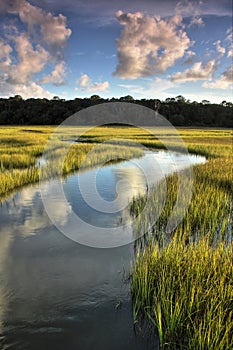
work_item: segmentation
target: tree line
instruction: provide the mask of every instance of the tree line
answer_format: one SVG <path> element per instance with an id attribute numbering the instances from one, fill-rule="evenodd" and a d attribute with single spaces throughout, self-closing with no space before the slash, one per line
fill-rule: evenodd
<path id="1" fill-rule="evenodd" d="M 126 102 L 138 104 L 154 109 L 169 120 L 174 126 L 195 126 L 218 127 L 232 127 L 232 121 L 233 103 L 225 101 L 219 104 L 213 104 L 206 100 L 199 102 L 187 100 L 181 95 L 174 98 L 167 98 L 163 101 L 156 99 L 144 99 L 138 100 L 129 95 L 118 98 L 105 99 L 96 94 L 88 98 L 77 98 L 70 100 L 60 99 L 57 95 L 50 100 L 44 98 L 40 99 L 30 98 L 25 100 L 19 95 L 7 98 L 0 98 L 0 125 L 57 125 L 73 114 L 83 109 L 97 104 L 109 102 Z"/>

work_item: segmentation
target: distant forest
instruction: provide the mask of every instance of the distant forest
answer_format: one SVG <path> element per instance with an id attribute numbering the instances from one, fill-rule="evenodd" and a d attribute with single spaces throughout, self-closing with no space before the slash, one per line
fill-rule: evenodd
<path id="1" fill-rule="evenodd" d="M 225 101 L 219 104 L 213 104 L 206 100 L 199 103 L 195 101 L 191 102 L 180 95 L 175 98 L 167 98 L 163 101 L 156 99 L 144 99 L 138 100 L 129 95 L 118 98 L 105 99 L 95 94 L 89 98 L 76 98 L 73 100 L 67 100 L 61 99 L 57 96 L 50 100 L 44 98 L 40 99 L 32 98 L 25 100 L 19 95 L 16 96 L 8 98 L 0 98 L 0 125 L 58 125 L 68 117 L 84 108 L 86 108 L 97 104 L 109 102 L 128 102 L 142 105 L 156 110 L 170 121 L 174 126 L 195 126 L 218 127 L 232 127 L 233 113 L 233 103 Z"/>

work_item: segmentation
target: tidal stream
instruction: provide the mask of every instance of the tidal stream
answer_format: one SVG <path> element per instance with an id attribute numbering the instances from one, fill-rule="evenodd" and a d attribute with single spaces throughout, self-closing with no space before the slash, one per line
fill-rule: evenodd
<path id="1" fill-rule="evenodd" d="M 89 247 L 71 240 L 62 234 L 53 224 L 47 214 L 42 201 L 39 184 L 25 187 L 3 202 L 0 211 L 0 348 L 4 350 L 8 349 L 21 350 L 52 350 L 140 350 L 157 349 L 158 339 L 150 340 L 145 333 L 134 327 L 130 289 L 130 284 L 125 278 L 129 272 L 134 252 L 133 243 L 107 249 Z M 124 213 L 123 207 L 136 196 L 144 193 L 163 176 L 182 169 L 192 164 L 199 164 L 206 160 L 202 157 L 190 156 L 159 151 L 157 152 L 146 152 L 141 159 L 106 165 L 100 169 L 95 168 L 73 174 L 62 180 L 64 193 L 70 208 L 86 222 L 99 228 L 118 227 Z M 56 194 L 53 190 L 54 180 L 43 184 L 48 190 L 49 195 L 55 199 L 54 212 L 62 223 L 69 221 L 69 214 L 64 208 L 64 203 L 56 200 Z M 93 201 L 93 184 L 95 180 L 98 195 L 109 203 L 110 213 L 103 212 L 94 208 L 87 204 Z M 156 158 L 156 166 L 153 165 Z M 132 235 L 132 231 L 126 234 Z"/>

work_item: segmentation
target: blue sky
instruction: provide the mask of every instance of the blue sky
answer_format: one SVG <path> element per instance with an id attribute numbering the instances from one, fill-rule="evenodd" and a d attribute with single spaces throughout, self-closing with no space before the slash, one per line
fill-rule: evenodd
<path id="1" fill-rule="evenodd" d="M 206 100 L 219 103 L 224 100 L 233 102 L 232 91 L 232 9 L 231 0 L 174 1 L 138 0 L 94 0 L 78 1 L 11 0 L 0 0 L 0 96 L 5 97 L 19 94 L 25 98 L 34 97 L 41 97 L 51 98 L 56 95 L 68 99 L 79 97 L 86 97 L 97 94 L 103 97 L 118 97 L 130 94 L 135 98 L 158 98 L 163 100 L 168 97 L 174 97 L 181 94 L 187 99 L 199 101 Z"/>

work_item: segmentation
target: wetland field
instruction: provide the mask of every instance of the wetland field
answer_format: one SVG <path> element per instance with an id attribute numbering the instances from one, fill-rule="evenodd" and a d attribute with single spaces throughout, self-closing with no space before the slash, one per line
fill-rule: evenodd
<path id="1" fill-rule="evenodd" d="M 230 129 L 182 128 L 177 129 L 189 153 L 183 155 L 175 143 L 169 153 L 163 144 L 173 136 L 165 133 L 149 133 L 144 129 L 133 127 L 98 127 L 91 129 L 78 138 L 75 130 L 70 130 L 67 137 L 58 133 L 54 142 L 47 148 L 48 141 L 55 128 L 51 126 L 5 126 L 0 129 L 0 349 L 39 349 L 122 350 L 172 349 L 229 350 L 233 348 L 233 257 L 232 222 L 233 213 L 232 134 Z M 63 228 L 69 223 L 71 210 L 77 213 L 83 221 L 97 227 L 96 234 L 103 229 L 102 245 L 85 243 L 91 240 L 91 231 L 78 233 L 77 239 L 70 240 L 57 229 L 45 209 L 41 195 L 41 189 L 51 199 L 53 215 Z M 179 193 L 179 174 L 192 166 L 192 188 L 190 200 L 179 223 L 170 230 L 166 230 Z M 111 206 L 110 214 L 100 210 L 97 199 L 91 208 L 93 180 L 99 194 Z M 110 238 L 115 242 L 108 250 L 103 242 L 108 242 L 111 227 L 123 227 L 122 237 Z M 56 183 L 60 179 L 68 204 L 68 211 L 61 202 L 56 191 Z M 160 208 L 158 219 L 154 219 L 156 208 Z M 172 159 L 176 159 L 177 168 L 171 166 Z M 130 228 L 123 230 L 127 222 L 131 222 Z M 157 167 L 152 167 L 155 160 Z"/>

